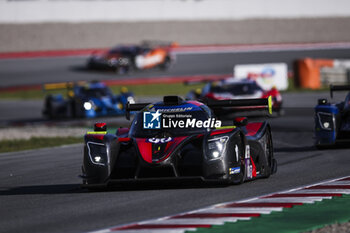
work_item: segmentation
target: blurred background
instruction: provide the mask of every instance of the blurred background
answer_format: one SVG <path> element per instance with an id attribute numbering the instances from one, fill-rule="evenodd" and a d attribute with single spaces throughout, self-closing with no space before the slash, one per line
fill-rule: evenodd
<path id="1" fill-rule="evenodd" d="M 256 0 L 145 0 L 90 0 L 86 1 L 78 0 L 0 0 L 0 51 L 26 51 L 87 48 L 103 48 L 113 46 L 119 43 L 136 43 L 144 39 L 175 41 L 182 45 L 213 44 L 245 44 L 268 43 L 305 42 L 323 42 L 348 41 L 350 37 L 349 27 L 350 17 L 350 3 L 346 0 L 338 0 L 334 1 L 326 0 L 268 0 L 264 1 Z"/>
<path id="2" fill-rule="evenodd" d="M 8 130 L 9 126 L 17 127 L 52 127 L 87 127 L 97 120 L 111 122 L 116 126 L 129 124 L 123 117 L 123 109 L 129 94 L 135 102 L 155 101 L 166 95 L 179 95 L 185 98 L 205 97 L 211 94 L 201 92 L 207 83 L 223 80 L 233 76 L 239 79 L 253 79 L 264 89 L 262 97 L 277 90 L 276 98 L 283 99 L 285 109 L 296 103 L 287 95 L 302 90 L 327 90 L 330 83 L 346 84 L 350 79 L 350 2 L 346 0 L 265 0 L 102 0 L 0 0 L 0 105 L 3 110 L 0 114 L 1 130 Z M 108 113 L 104 114 L 96 113 L 108 105 L 86 104 L 92 97 L 82 96 L 74 84 L 86 88 L 92 83 L 101 82 L 109 88 L 114 96 L 110 97 L 115 117 Z M 307 96 L 310 109 L 321 94 L 312 94 L 313 98 Z M 42 135 L 31 128 L 27 128 L 30 135 Z M 82 113 L 86 106 L 91 108 L 95 113 Z M 83 135 L 85 128 L 71 135 Z M 1 135 L 12 135 L 7 131 Z M 50 113 L 52 105 L 57 106 Z M 37 131 L 45 132 L 46 128 Z"/>

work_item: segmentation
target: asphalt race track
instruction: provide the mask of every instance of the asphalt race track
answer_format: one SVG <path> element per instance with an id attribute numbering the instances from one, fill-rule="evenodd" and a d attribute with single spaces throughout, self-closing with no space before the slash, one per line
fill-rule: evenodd
<path id="1" fill-rule="evenodd" d="M 211 53 L 189 54 L 178 54 L 176 63 L 166 72 L 156 70 L 152 70 L 141 72 L 134 72 L 127 75 L 118 75 L 112 72 L 92 72 L 85 69 L 86 57 L 71 57 L 49 58 L 13 59 L 8 59 L 0 60 L 0 87 L 30 84 L 39 84 L 51 82 L 104 80 L 111 79 L 140 77 L 149 78 L 156 76 L 173 76 L 190 75 L 213 74 L 232 74 L 234 64 L 268 63 L 273 62 L 287 62 L 291 70 L 293 60 L 307 57 L 318 58 L 329 58 L 350 59 L 350 49 L 334 49 L 328 49 L 310 50 L 306 51 L 302 50 L 284 51 L 254 52 Z"/>
<path id="2" fill-rule="evenodd" d="M 268 179 L 254 181 L 237 186 L 229 186 L 225 187 L 202 184 L 172 184 L 156 183 L 148 185 L 131 185 L 108 191 L 96 192 L 88 192 L 79 188 L 80 181 L 78 177 L 82 160 L 82 145 L 78 145 L 63 147 L 5 154 L 1 154 L 0 159 L 0 207 L 1 225 L 0 232 L 83 232 L 101 229 L 110 226 L 174 214 L 217 203 L 243 199 L 312 183 L 328 179 L 349 175 L 349 149 L 317 150 L 312 146 L 313 126 L 312 109 L 292 109 L 284 117 L 269 119 L 272 125 L 276 159 L 279 165 L 277 173 Z"/>
<path id="3" fill-rule="evenodd" d="M 129 185 L 99 192 L 89 192 L 80 188 L 81 181 L 78 177 L 82 161 L 82 145 L 77 145 L 20 152 L 0 154 L 0 232 L 86 232 L 117 225 L 180 213 L 222 202 L 233 201 L 284 190 L 325 180 L 349 175 L 350 150 L 346 148 L 326 150 L 318 150 L 313 147 L 313 108 L 318 98 L 329 93 L 290 93 L 283 95 L 287 113 L 282 117 L 268 119 L 272 126 L 275 154 L 279 165 L 277 173 L 268 179 L 257 180 L 236 186 L 223 186 L 193 183 L 181 184 L 154 183 L 147 185 Z M 61 69 L 74 60 L 77 64 L 84 61 L 80 58 L 54 58 L 48 59 L 8 60 L 0 61 L 0 76 L 2 85 L 41 83 L 48 81 L 58 81 L 93 78 L 98 73 L 92 74 L 67 68 Z M 199 67 L 203 68 L 202 73 L 229 73 L 232 68 L 232 58 L 239 59 L 238 54 L 218 54 L 210 58 L 205 55 L 184 55 L 191 63 L 178 71 L 175 65 L 171 72 L 178 75 L 200 72 Z M 276 61 L 280 55 L 268 53 L 254 55 L 260 59 L 266 58 L 265 62 Z M 111 78 L 115 74 L 98 74 L 102 79 Z M 240 54 L 244 58 L 244 63 L 255 54 Z M 0 120 L 5 120 L 16 112 L 3 115 Z M 301 54 L 283 53 L 284 56 L 302 56 Z M 155 71 L 137 75 L 150 77 Z M 38 110 L 40 102 L 29 102 Z M 24 63 L 17 71 L 14 67 L 17 63 Z M 36 113 L 31 114 L 28 119 L 37 117 Z M 197 56 L 205 60 L 194 60 Z M 208 63 L 212 58 L 215 64 Z M 343 51 L 343 57 L 349 56 Z M 178 64 L 183 62 L 179 57 Z M 11 109 L 5 102 L 4 106 Z"/>

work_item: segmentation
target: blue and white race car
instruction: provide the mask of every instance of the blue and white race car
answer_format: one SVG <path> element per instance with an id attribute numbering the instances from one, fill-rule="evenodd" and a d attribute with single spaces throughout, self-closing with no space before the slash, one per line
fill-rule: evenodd
<path id="1" fill-rule="evenodd" d="M 52 90 L 57 90 L 62 89 L 66 91 L 66 97 L 61 94 L 50 94 L 46 96 L 44 103 L 43 115 L 49 119 L 77 117 L 91 118 L 103 116 L 118 115 L 125 115 L 125 106 L 127 102 L 135 103 L 133 93 L 129 92 L 126 87 L 122 87 L 120 95 L 114 95 L 112 92 L 104 83 L 94 81 L 88 83 L 84 82 L 72 83 L 73 82 L 63 83 L 45 84 L 43 89 L 47 91 Z"/>
<path id="2" fill-rule="evenodd" d="M 350 141 L 350 85 L 342 85 L 332 86 L 331 84 L 330 89 L 331 98 L 333 98 L 333 91 L 349 91 L 344 101 L 337 103 L 329 103 L 327 99 L 319 99 L 318 104 L 315 108 L 315 145 L 319 148 L 325 147 L 337 144 L 345 141 L 348 142 Z"/>

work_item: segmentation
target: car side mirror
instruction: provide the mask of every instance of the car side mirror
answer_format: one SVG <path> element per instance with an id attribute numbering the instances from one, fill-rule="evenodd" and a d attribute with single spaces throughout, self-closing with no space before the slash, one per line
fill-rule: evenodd
<path id="1" fill-rule="evenodd" d="M 245 117 L 236 117 L 234 120 L 234 125 L 239 127 L 246 126 L 248 122 L 248 119 Z"/>

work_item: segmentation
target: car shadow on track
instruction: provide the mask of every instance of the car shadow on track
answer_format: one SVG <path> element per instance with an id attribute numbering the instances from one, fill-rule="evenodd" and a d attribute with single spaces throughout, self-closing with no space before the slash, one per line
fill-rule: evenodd
<path id="1" fill-rule="evenodd" d="M 317 148 L 315 145 L 306 146 L 302 146 L 298 147 L 299 146 L 287 147 L 276 147 L 274 148 L 274 152 L 309 152 L 314 151 L 337 150 L 350 149 L 350 144 L 347 142 L 341 142 L 343 143 L 338 143 L 334 145 L 325 146 Z"/>
<path id="2" fill-rule="evenodd" d="M 176 183 L 154 182 L 150 183 L 146 182 L 148 183 L 128 184 L 116 185 L 109 187 L 107 189 L 95 190 L 92 191 L 115 191 L 119 192 L 126 191 L 136 191 L 157 190 L 162 190 L 181 189 L 195 189 L 206 188 L 204 189 L 211 188 L 224 188 L 229 186 L 226 184 L 219 183 L 215 182 L 211 182 L 187 183 Z"/>
<path id="3" fill-rule="evenodd" d="M 154 68 L 148 69 L 144 69 L 140 70 L 134 69 L 129 70 L 127 73 L 119 73 L 115 71 L 115 70 L 111 68 L 112 69 L 91 69 L 89 68 L 85 65 L 72 65 L 68 67 L 70 71 L 81 73 L 102 74 L 114 77 L 117 75 L 118 78 L 126 78 L 130 76 L 136 75 L 137 76 L 141 75 L 142 76 L 148 76 L 153 75 L 151 76 L 158 75 L 169 75 L 169 73 L 170 72 L 159 69 Z"/>
<path id="4" fill-rule="evenodd" d="M 85 73 L 96 74 L 101 74 L 109 76 L 115 77 L 116 73 L 116 72 L 111 69 L 112 70 L 106 70 L 90 69 L 86 66 L 82 65 L 72 65 L 71 67 L 70 65 L 68 69 L 73 72 Z"/>
<path id="5" fill-rule="evenodd" d="M 87 191 L 82 189 L 81 190 L 80 184 L 58 184 L 56 185 L 42 185 L 28 186 L 24 186 L 14 187 L 6 189 L 0 188 L 0 196 L 25 195 L 42 194 L 69 194 L 80 193 L 84 193 Z"/>
<path id="6" fill-rule="evenodd" d="M 149 182 L 146 183 L 138 183 L 136 184 L 132 183 L 128 184 L 116 185 L 100 188 L 90 189 L 82 188 L 80 184 L 68 184 L 46 185 L 24 186 L 15 187 L 6 189 L 4 188 L 0 188 L 0 196 L 25 195 L 48 194 L 74 194 L 94 192 L 112 192 L 135 191 L 156 190 L 179 189 L 218 188 L 224 188 L 229 185 L 215 182 L 208 182 L 192 183 L 188 182 L 182 183 Z"/>
<path id="7" fill-rule="evenodd" d="M 317 151 L 317 148 L 314 146 L 303 146 L 299 147 L 275 147 L 274 150 L 276 152 L 302 152 Z"/>

